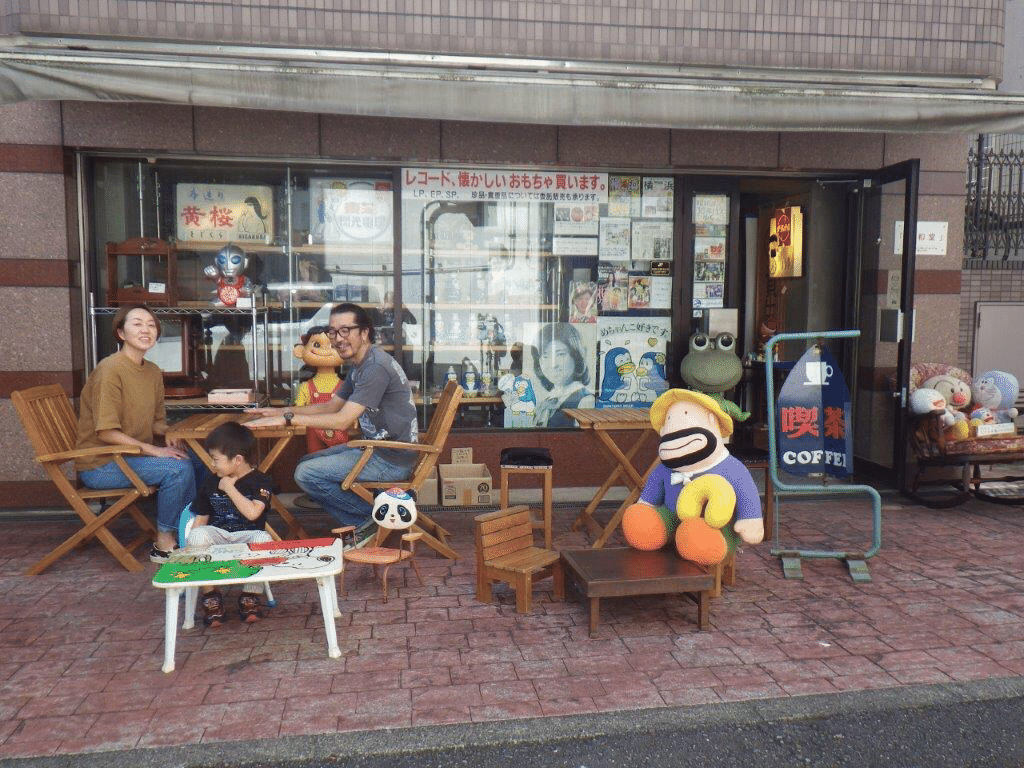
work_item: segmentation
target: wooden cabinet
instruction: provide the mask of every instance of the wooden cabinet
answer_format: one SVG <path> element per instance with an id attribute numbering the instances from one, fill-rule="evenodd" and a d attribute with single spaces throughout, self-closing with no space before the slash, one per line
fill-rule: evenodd
<path id="1" fill-rule="evenodd" d="M 176 304 L 176 290 L 177 281 L 175 248 L 165 241 L 155 238 L 135 238 L 116 243 L 107 243 L 107 276 L 108 280 L 107 303 L 112 307 L 127 303 L 142 302 L 156 306 L 172 306 Z"/>

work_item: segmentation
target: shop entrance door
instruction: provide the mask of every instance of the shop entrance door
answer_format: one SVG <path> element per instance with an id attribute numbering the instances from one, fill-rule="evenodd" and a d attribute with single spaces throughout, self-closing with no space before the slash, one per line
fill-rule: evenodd
<path id="1" fill-rule="evenodd" d="M 849 346 L 845 369 L 856 373 L 849 380 L 853 402 L 854 454 L 856 471 L 903 488 L 906 480 L 907 435 L 905 414 L 912 342 L 919 161 L 915 159 L 882 168 L 862 179 L 848 194 L 851 241 L 848 280 L 850 284 L 847 328 L 859 328 L 862 335 Z"/>

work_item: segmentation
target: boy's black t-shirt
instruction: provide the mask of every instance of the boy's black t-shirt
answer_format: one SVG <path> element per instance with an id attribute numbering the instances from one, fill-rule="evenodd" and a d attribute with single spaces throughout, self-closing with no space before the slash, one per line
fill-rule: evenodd
<path id="1" fill-rule="evenodd" d="M 228 496 L 218 488 L 220 478 L 215 475 L 209 476 L 204 483 L 192 506 L 193 511 L 197 516 L 209 514 L 208 524 L 229 532 L 248 530 L 262 530 L 266 522 L 266 512 L 275 488 L 273 478 L 257 470 L 253 470 L 235 482 L 235 487 L 245 498 L 264 502 L 264 511 L 257 520 L 249 520 L 242 515 Z"/>

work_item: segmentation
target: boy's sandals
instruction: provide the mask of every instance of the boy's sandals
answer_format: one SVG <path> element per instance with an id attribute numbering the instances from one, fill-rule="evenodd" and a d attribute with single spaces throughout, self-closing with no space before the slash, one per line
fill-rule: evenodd
<path id="1" fill-rule="evenodd" d="M 247 623 L 252 623 L 257 621 L 262 618 L 265 614 L 259 595 L 254 593 L 243 592 L 238 599 L 238 606 L 240 621 Z"/>
<path id="2" fill-rule="evenodd" d="M 218 627 L 222 625 L 225 620 L 223 599 L 221 594 L 217 589 L 203 595 L 201 605 L 204 625 L 208 627 Z"/>

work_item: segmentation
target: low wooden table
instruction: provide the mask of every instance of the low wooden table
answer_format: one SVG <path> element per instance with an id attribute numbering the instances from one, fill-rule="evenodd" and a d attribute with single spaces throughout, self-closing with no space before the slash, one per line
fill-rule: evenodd
<path id="1" fill-rule="evenodd" d="M 681 559 L 675 551 L 663 550 L 648 552 L 627 548 L 564 550 L 561 554 L 567 575 L 580 583 L 589 602 L 589 629 L 591 638 L 596 635 L 599 618 L 599 598 L 682 593 L 695 602 L 698 610 L 697 625 L 700 630 L 709 629 L 710 597 L 715 585 L 714 575 L 697 564 Z"/>
<path id="2" fill-rule="evenodd" d="M 185 594 L 185 613 L 182 629 L 193 628 L 199 587 L 251 583 L 266 583 L 313 578 L 317 584 L 329 656 L 338 659 L 341 654 L 337 639 L 335 617 L 340 616 L 335 579 L 344 569 L 343 546 L 340 539 L 311 539 L 250 545 L 240 544 L 215 545 L 206 550 L 195 550 L 196 563 L 165 563 L 157 570 L 152 582 L 153 586 L 165 590 L 165 645 L 162 672 L 174 672 L 178 609 L 181 595 Z"/>

